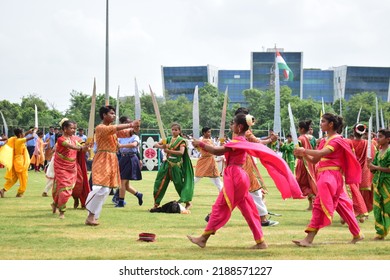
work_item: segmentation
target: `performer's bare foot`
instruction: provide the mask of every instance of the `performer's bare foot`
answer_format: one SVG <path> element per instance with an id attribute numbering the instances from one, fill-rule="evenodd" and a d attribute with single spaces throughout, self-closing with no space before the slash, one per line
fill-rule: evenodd
<path id="1" fill-rule="evenodd" d="M 364 235 L 362 234 L 361 233 L 358 237 L 354 237 L 351 241 L 350 243 L 353 244 L 355 244 L 360 241 L 364 239 Z"/>
<path id="2" fill-rule="evenodd" d="M 379 236 L 375 236 L 377 237 L 373 238 L 374 241 L 383 241 L 384 239 L 384 237 Z"/>
<path id="3" fill-rule="evenodd" d="M 192 207 L 192 203 L 190 202 L 186 202 L 186 203 L 185 207 L 187 211 L 188 210 Z"/>
<path id="4" fill-rule="evenodd" d="M 52 209 L 52 213 L 55 214 L 57 210 L 57 208 L 53 202 L 51 205 Z"/>
<path id="5" fill-rule="evenodd" d="M 100 223 L 96 220 L 91 220 L 93 221 L 86 219 L 85 224 L 85 225 L 94 226 L 98 226 L 99 224 Z"/>
<path id="6" fill-rule="evenodd" d="M 309 247 L 313 246 L 312 242 L 307 241 L 306 238 L 305 239 L 299 240 L 293 240 L 291 241 L 297 245 L 297 246 L 304 247 Z"/>
<path id="7" fill-rule="evenodd" d="M 95 219 L 95 215 L 91 213 L 90 212 L 86 220 L 85 221 L 85 225 L 94 226 L 95 226 L 99 225 L 99 221 L 98 223 L 97 219 Z"/>
<path id="8" fill-rule="evenodd" d="M 340 219 L 340 223 L 343 225 L 346 223 L 343 219 Z"/>
<path id="9" fill-rule="evenodd" d="M 64 219 L 65 218 L 64 213 L 66 212 L 60 211 L 59 216 L 60 219 Z"/>
<path id="10" fill-rule="evenodd" d="M 187 238 L 193 243 L 197 245 L 202 248 L 204 248 L 206 245 L 208 238 L 209 237 L 205 237 L 207 236 L 202 235 L 199 237 L 194 237 L 187 235 Z"/>
<path id="11" fill-rule="evenodd" d="M 360 223 L 364 223 L 366 218 L 364 217 L 360 217 L 359 220 Z"/>
<path id="12" fill-rule="evenodd" d="M 265 242 L 264 240 L 263 242 L 259 243 L 258 243 L 255 245 L 249 248 L 254 249 L 264 249 L 268 248 L 268 246 Z"/>

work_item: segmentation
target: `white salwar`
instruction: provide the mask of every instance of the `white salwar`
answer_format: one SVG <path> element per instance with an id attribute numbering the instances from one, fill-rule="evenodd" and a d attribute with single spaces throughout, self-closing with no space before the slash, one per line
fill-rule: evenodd
<path id="1" fill-rule="evenodd" d="M 55 154 L 53 154 L 53 156 L 47 167 L 46 174 L 46 184 L 43 192 L 47 194 L 52 189 L 54 182 L 55 173 L 54 168 L 54 160 Z"/>
<path id="2" fill-rule="evenodd" d="M 95 219 L 98 219 L 102 210 L 103 205 L 110 192 L 111 189 L 109 187 L 105 187 L 93 185 L 92 190 L 88 195 L 86 202 L 86 209 L 92 214 L 94 214 Z"/>
<path id="3" fill-rule="evenodd" d="M 259 215 L 260 216 L 264 216 L 268 214 L 268 211 L 266 206 L 263 200 L 263 195 L 261 190 L 256 190 L 258 191 L 250 192 L 250 194 L 252 197 L 258 211 Z"/>
<path id="4" fill-rule="evenodd" d="M 223 185 L 221 179 L 218 177 L 214 178 L 210 178 L 210 179 L 217 188 L 219 192 L 220 190 L 221 192 Z M 194 177 L 194 184 L 195 184 L 201 180 L 202 178 L 206 178 L 204 177 Z"/>

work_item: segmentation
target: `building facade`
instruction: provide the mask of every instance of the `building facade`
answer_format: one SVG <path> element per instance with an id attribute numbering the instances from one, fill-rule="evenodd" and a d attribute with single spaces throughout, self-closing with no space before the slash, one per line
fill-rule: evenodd
<path id="1" fill-rule="evenodd" d="M 374 67 L 352 66 L 345 66 L 335 67 L 333 68 L 334 72 L 334 100 L 341 98 L 348 100 L 355 94 L 366 92 L 375 92 L 378 98 L 385 102 L 390 100 L 390 89 L 389 85 L 390 81 L 390 67 Z"/>
<path id="2" fill-rule="evenodd" d="M 334 86 L 333 82 L 334 78 L 334 70 L 307 69 L 303 69 L 303 89 L 302 98 L 307 99 L 311 98 L 316 101 L 320 101 L 324 100 L 325 103 L 332 103 L 334 99 Z"/>
<path id="3" fill-rule="evenodd" d="M 200 88 L 204 86 L 207 83 L 209 83 L 216 87 L 218 86 L 218 70 L 216 67 L 209 65 L 205 66 L 192 66 L 170 67 L 161 66 L 164 97 L 167 99 L 176 99 L 180 96 L 185 96 L 188 100 L 192 101 L 193 99 L 194 90 L 196 85 Z"/>
<path id="4" fill-rule="evenodd" d="M 341 98 L 348 100 L 355 94 L 366 92 L 374 92 L 384 101 L 390 101 L 390 67 L 338 66 L 327 70 L 313 69 L 303 69 L 303 52 L 284 52 L 282 48 L 278 50 L 293 73 L 294 77 L 292 81 L 285 81 L 280 70 L 280 86 L 286 85 L 292 89 L 292 95 L 305 99 L 310 98 L 319 102 L 323 99 L 325 103 L 332 103 Z M 202 66 L 161 67 L 162 71 L 163 91 L 166 99 L 175 99 L 179 96 L 184 96 L 192 102 L 196 84 L 200 88 L 209 83 L 218 88 L 219 92 L 224 92 L 227 86 L 230 105 L 238 103 L 242 106 L 248 106 L 242 92 L 246 89 L 274 90 L 274 75 L 275 49 L 269 49 L 264 52 L 251 52 L 250 70 L 220 70 L 216 67 L 210 65 Z"/>
<path id="5" fill-rule="evenodd" d="M 250 88 L 250 70 L 218 70 L 218 90 L 221 92 L 225 92 L 226 88 L 228 88 L 228 95 L 230 104 L 234 103 L 238 103 L 243 107 L 247 106 L 244 95 L 241 93 L 245 90 Z"/>

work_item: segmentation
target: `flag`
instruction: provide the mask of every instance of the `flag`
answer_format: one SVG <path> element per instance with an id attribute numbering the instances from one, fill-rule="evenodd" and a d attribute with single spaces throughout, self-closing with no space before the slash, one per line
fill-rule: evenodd
<path id="1" fill-rule="evenodd" d="M 276 50 L 276 61 L 280 70 L 283 70 L 283 74 L 284 80 L 292 81 L 294 77 L 293 73 L 283 58 L 280 54 L 279 51 Z"/>

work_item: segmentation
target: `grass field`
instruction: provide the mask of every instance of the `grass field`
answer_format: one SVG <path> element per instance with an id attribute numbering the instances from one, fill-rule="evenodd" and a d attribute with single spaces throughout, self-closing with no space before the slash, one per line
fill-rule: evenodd
<path id="1" fill-rule="evenodd" d="M 45 174 L 30 171 L 28 187 L 24 198 L 15 198 L 18 183 L 0 199 L 0 233 L 1 239 L 0 260 L 184 260 L 241 260 L 245 259 L 284 260 L 342 260 L 390 259 L 390 239 L 380 242 L 371 240 L 375 236 L 374 223 L 372 213 L 367 221 L 360 226 L 367 239 L 355 245 L 348 244 L 352 237 L 346 225 L 341 225 L 337 213 L 332 225 L 320 231 L 315 240 L 315 245 L 311 248 L 301 248 L 294 245 L 290 240 L 306 236 L 304 230 L 311 216 L 310 212 L 306 211 L 307 200 L 282 200 L 269 177 L 264 176 L 270 193 L 266 195 L 268 210 L 283 215 L 279 217 L 272 217 L 280 222 L 278 226 L 262 228 L 269 248 L 265 250 L 252 250 L 248 249 L 254 242 L 249 228 L 238 210 L 234 211 L 231 219 L 216 235 L 211 237 L 206 248 L 202 249 L 192 244 L 187 240 L 186 235 L 200 235 L 206 225 L 204 218 L 209 211 L 217 195 L 217 189 L 206 177 L 196 185 L 191 214 L 164 214 L 147 212 L 153 206 L 152 191 L 156 172 L 143 172 L 143 181 L 134 182 L 133 186 L 144 194 L 144 204 L 139 207 L 135 197 L 130 194 L 126 195 L 127 204 L 125 208 L 115 208 L 109 196 L 104 206 L 100 220 L 101 226 L 91 227 L 83 225 L 88 211 L 73 208 L 73 198 L 69 201 L 65 219 L 61 220 L 51 212 L 51 198 L 41 196 L 45 183 Z M 140 232 L 151 232 L 156 234 L 158 241 L 150 243 L 137 241 Z M 178 198 L 171 183 L 163 202 L 165 203 Z M 0 186 L 4 184 L 5 169 L 0 169 Z"/>

